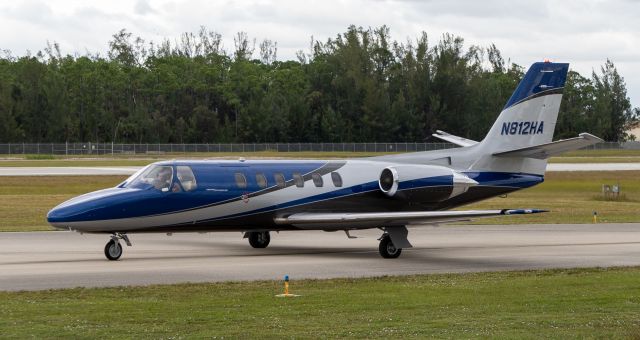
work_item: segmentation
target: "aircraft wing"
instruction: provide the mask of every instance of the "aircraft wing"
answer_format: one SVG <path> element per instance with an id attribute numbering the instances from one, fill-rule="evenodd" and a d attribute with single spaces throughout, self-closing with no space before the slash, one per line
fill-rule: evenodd
<path id="1" fill-rule="evenodd" d="M 346 227 L 358 228 L 359 227 L 370 227 L 371 225 L 388 226 L 402 226 L 410 224 L 434 224 L 457 221 L 466 221 L 475 218 L 528 214 L 547 212 L 546 210 L 532 209 L 504 209 L 502 210 L 479 210 L 457 211 L 427 211 L 405 212 L 356 213 L 297 213 L 282 217 L 275 218 L 275 223 L 281 225 L 293 225 L 300 228 L 307 229 L 342 229 Z"/>
<path id="2" fill-rule="evenodd" d="M 568 151 L 575 150 L 598 143 L 604 141 L 600 138 L 588 133 L 582 133 L 577 137 L 571 138 L 548 143 L 535 146 L 522 148 L 503 152 L 494 153 L 493 156 L 500 157 L 524 157 L 540 159 L 545 159 Z"/>
<path id="3" fill-rule="evenodd" d="M 463 147 L 471 146 L 477 144 L 478 142 L 476 141 L 453 135 L 443 131 L 437 129 L 436 133 L 432 134 L 432 136 Z"/>

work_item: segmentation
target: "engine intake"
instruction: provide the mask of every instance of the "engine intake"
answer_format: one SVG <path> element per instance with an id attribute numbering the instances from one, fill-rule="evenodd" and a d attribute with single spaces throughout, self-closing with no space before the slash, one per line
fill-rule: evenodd
<path id="1" fill-rule="evenodd" d="M 381 171 L 378 182 L 379 188 L 386 196 L 398 199 L 411 200 L 418 202 L 439 202 L 464 193 L 472 186 L 479 184 L 465 175 L 454 170 L 446 167 L 430 165 L 423 165 L 403 164 L 386 167 Z"/>
<path id="2" fill-rule="evenodd" d="M 398 173 L 396 169 L 392 167 L 389 167 L 382 170 L 379 180 L 379 186 L 382 192 L 391 197 L 395 195 L 397 191 L 399 184 L 399 178 Z"/>

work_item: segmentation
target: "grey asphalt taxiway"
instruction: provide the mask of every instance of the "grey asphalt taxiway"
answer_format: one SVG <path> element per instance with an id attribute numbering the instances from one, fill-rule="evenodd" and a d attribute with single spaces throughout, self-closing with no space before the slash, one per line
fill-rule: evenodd
<path id="1" fill-rule="evenodd" d="M 252 249 L 239 233 L 177 234 L 130 234 L 133 247 L 125 247 L 123 257 L 118 261 L 107 261 L 103 254 L 103 248 L 109 236 L 59 231 L 51 232 L 0 233 L 0 290 L 37 290 L 55 288 L 116 286 L 217 281 L 279 279 L 287 273 L 292 279 L 313 278 L 358 277 L 431 273 L 514 270 L 548 268 L 627 266 L 640 266 L 640 223 L 617 224 L 534 225 L 418 226 L 410 228 L 410 239 L 415 248 L 405 250 L 399 259 L 382 259 L 377 252 L 379 230 L 356 231 L 351 233 L 358 239 L 347 239 L 343 232 L 297 231 L 273 233 L 270 246 L 265 249 Z"/>

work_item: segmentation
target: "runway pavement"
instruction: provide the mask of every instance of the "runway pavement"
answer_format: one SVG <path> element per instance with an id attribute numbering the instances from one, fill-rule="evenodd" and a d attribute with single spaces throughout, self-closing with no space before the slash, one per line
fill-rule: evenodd
<path id="1" fill-rule="evenodd" d="M 118 167 L 105 166 L 103 167 L 0 167 L 0 176 L 65 176 L 88 175 L 130 175 L 138 171 L 141 167 L 122 166 Z"/>
<path id="2" fill-rule="evenodd" d="M 122 166 L 118 167 L 105 166 L 101 167 L 0 167 L 0 176 L 53 176 L 96 175 L 131 175 L 142 167 L 132 166 Z M 547 166 L 547 171 L 611 171 L 634 170 L 640 170 L 640 163 L 552 163 Z"/>
<path id="3" fill-rule="evenodd" d="M 300 231 L 272 233 L 271 244 L 267 249 L 254 249 L 237 233 L 181 234 L 130 234 L 133 247 L 125 247 L 121 261 L 109 261 L 104 258 L 103 248 L 109 236 L 58 232 L 0 233 L 0 290 L 38 290 L 51 288 L 138 285 L 169 283 L 240 280 L 279 279 L 287 273 L 293 280 L 305 278 L 357 277 L 427 273 L 490 271 L 548 268 L 640 265 L 640 223 L 628 224 L 534 225 L 412 227 L 409 236 L 415 248 L 405 250 L 399 259 L 383 259 L 377 253 L 379 230 L 351 232 L 358 239 L 347 239 L 343 232 Z"/>

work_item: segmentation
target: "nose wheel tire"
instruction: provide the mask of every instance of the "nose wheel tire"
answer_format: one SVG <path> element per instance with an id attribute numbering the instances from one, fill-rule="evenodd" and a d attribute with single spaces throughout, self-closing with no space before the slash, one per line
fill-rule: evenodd
<path id="1" fill-rule="evenodd" d="M 110 240 L 105 246 L 104 252 L 107 259 L 113 261 L 118 260 L 121 256 L 123 252 L 122 246 L 121 246 L 119 242 L 115 242 L 114 240 Z"/>
<path id="2" fill-rule="evenodd" d="M 402 248 L 396 248 L 394 244 L 392 243 L 391 239 L 388 235 L 384 235 L 380 241 L 379 248 L 379 252 L 382 257 L 385 258 L 391 259 L 392 258 L 398 258 L 402 252 Z"/>
<path id="3" fill-rule="evenodd" d="M 251 232 L 248 237 L 250 245 L 254 248 L 265 248 L 269 245 L 270 241 L 270 236 L 269 232 Z"/>

